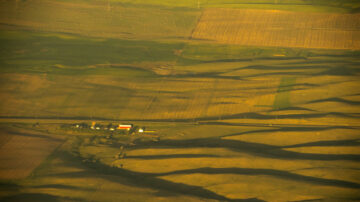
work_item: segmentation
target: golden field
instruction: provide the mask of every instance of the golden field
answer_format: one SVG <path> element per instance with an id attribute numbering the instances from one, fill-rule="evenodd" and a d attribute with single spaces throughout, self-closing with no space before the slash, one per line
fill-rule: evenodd
<path id="1" fill-rule="evenodd" d="M 360 22 L 360 14 L 340 14 L 318 13 L 307 13 L 273 10 L 249 10 L 225 8 L 221 9 L 217 8 L 215 9 L 207 9 L 202 13 L 201 18 L 192 35 L 192 38 L 231 44 L 236 44 L 248 46 L 259 46 L 290 47 L 313 48 L 338 49 L 360 49 L 360 32 L 359 28 Z"/>

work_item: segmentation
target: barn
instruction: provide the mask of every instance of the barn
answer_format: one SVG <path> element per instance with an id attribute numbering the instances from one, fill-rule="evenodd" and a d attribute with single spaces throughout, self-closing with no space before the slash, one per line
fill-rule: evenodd
<path id="1" fill-rule="evenodd" d="M 122 130 L 130 130 L 133 126 L 133 124 L 121 124 L 119 125 L 118 125 L 117 129 Z"/>

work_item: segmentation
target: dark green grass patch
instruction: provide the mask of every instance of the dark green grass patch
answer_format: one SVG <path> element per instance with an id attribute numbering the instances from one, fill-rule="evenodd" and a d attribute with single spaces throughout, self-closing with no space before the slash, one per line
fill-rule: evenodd
<path id="1" fill-rule="evenodd" d="M 62 38 L 55 36 L 45 36 L 41 33 L 27 32 L 3 32 L 0 32 L 0 42 L 1 46 L 0 55 L 1 72 L 27 72 L 31 71 L 40 72 L 66 74 L 116 74 L 120 74 L 149 76 L 151 73 L 138 69 L 134 69 L 126 66 L 125 64 L 130 64 L 146 62 L 167 62 L 176 60 L 175 51 L 183 47 L 183 43 L 163 43 L 147 41 L 132 41 L 113 39 L 100 39 L 80 38 L 76 37 L 70 38 Z M 100 66 L 104 68 L 94 68 L 94 65 Z"/>
<path id="2" fill-rule="evenodd" d="M 280 82 L 280 84 L 277 93 L 275 97 L 274 103 L 273 105 L 274 109 L 283 109 L 291 107 L 290 97 L 290 93 L 296 81 L 296 78 L 290 77 L 283 77 Z"/>

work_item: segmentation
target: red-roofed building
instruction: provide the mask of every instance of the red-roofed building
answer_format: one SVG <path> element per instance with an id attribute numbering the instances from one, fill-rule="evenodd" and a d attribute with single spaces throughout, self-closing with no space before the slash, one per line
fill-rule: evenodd
<path id="1" fill-rule="evenodd" d="M 117 129 L 124 130 L 129 130 L 134 126 L 131 124 L 120 124 Z"/>

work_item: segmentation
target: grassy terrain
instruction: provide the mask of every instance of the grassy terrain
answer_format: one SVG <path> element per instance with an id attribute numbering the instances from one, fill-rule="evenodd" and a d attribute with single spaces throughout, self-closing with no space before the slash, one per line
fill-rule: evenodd
<path id="1" fill-rule="evenodd" d="M 2 65 L 1 72 L 11 71 L 15 72 L 32 71 L 30 70 L 48 72 L 53 70 L 55 74 L 74 74 L 77 69 L 83 74 L 100 74 L 101 69 L 106 73 L 107 69 L 117 68 L 115 66 L 125 66 L 129 64 L 150 63 L 172 63 L 176 58 L 175 52 L 185 46 L 181 43 L 162 43 L 150 41 L 133 41 L 113 39 L 95 39 L 63 34 L 52 34 L 37 32 L 9 31 L 4 31 L 0 33 L 0 40 L 2 45 L 1 56 Z M 96 65 L 103 66 L 109 68 L 96 68 Z M 49 66 L 54 67 L 49 70 Z M 138 70 L 139 74 L 142 71 Z"/>
<path id="2" fill-rule="evenodd" d="M 163 8 L 136 6 L 138 7 L 118 5 L 109 6 L 106 2 L 70 2 L 35 0 L 37 1 L 3 1 L 0 7 L 0 22 L 2 26 L 11 25 L 15 25 L 22 28 L 64 33 L 79 34 L 83 36 L 112 38 L 133 39 L 178 39 L 182 40 L 188 36 L 196 22 L 199 12 L 193 9 L 177 10 L 169 8 Z"/>
<path id="3" fill-rule="evenodd" d="M 36 62 L 28 62 L 26 67 L 9 63 L 11 55 L 2 58 L 3 62 L 1 96 L 6 97 L 1 104 L 2 120 L 6 122 L 9 117 L 16 118 L 21 123 L 23 118 L 29 118 L 28 122 L 40 122 L 40 126 L 24 125 L 27 131 L 41 131 L 51 134 L 63 135 L 69 140 L 25 180 L 2 181 L 7 188 L 1 193 L 4 201 L 23 200 L 30 198 L 44 200 L 74 201 L 79 200 L 110 201 L 121 199 L 132 201 L 156 201 L 160 200 L 183 201 L 247 199 L 271 201 L 282 200 L 354 200 L 358 198 L 359 174 L 354 168 L 359 166 L 358 134 L 359 102 L 357 79 L 359 75 L 357 51 L 338 51 L 280 48 L 243 47 L 214 44 L 190 43 L 172 43 L 154 48 L 153 57 L 159 55 L 158 61 L 140 54 L 129 55 L 132 59 L 113 56 L 115 61 L 106 65 L 100 56 L 83 63 L 68 63 L 73 56 L 60 54 L 81 45 L 80 39 L 47 35 L 43 33 L 17 31 L 17 36 L 28 36 L 14 43 L 32 43 L 38 46 L 28 46 L 29 51 L 50 47 L 59 53 L 47 56 L 58 59 L 50 63 L 45 52 Z M 62 122 L 75 123 L 66 119 L 83 119 L 87 122 L 97 119 L 107 122 L 120 123 L 124 121 L 146 126 L 157 133 L 152 136 L 140 135 L 107 137 L 106 133 L 64 129 L 60 127 Z M 114 47 L 131 48 L 137 41 L 112 40 L 111 45 L 103 45 L 105 50 Z M 83 38 L 88 56 L 105 42 Z M 25 53 L 16 60 L 20 62 L 35 56 Z M 160 55 L 167 50 L 173 52 L 162 59 Z M 125 158 L 117 158 L 118 153 L 126 151 Z M 2 34 L 8 41 L 11 35 Z M 6 45 L 7 50 L 14 50 L 12 46 Z M 78 53 L 74 52 L 75 59 L 80 59 Z M 68 48 L 60 44 L 72 44 Z M 146 49 L 146 42 L 140 51 Z M 40 66 L 43 57 L 46 62 Z M 182 50 L 180 55 L 175 50 Z"/>
<path id="4" fill-rule="evenodd" d="M 193 39 L 215 42 L 251 46 L 293 47 L 331 49 L 349 49 L 356 50 L 360 48 L 360 39 L 358 36 L 357 24 L 359 24 L 359 14 L 339 14 L 325 13 L 293 12 L 270 10 L 244 10 L 228 8 L 216 8 L 214 9 L 205 9 L 202 14 L 198 24 L 192 34 Z"/>
<path id="5" fill-rule="evenodd" d="M 172 0 L 150 0 L 145 2 L 140 0 L 136 0 L 132 1 L 128 0 L 109 0 L 110 4 L 117 5 L 117 4 L 124 5 L 129 5 L 136 6 L 134 5 L 153 6 L 180 7 L 185 8 L 221 7 L 241 8 L 260 9 L 266 9 L 287 10 L 296 11 L 319 12 L 348 12 L 355 11 L 360 5 L 358 1 L 354 0 L 347 0 L 343 1 L 337 0 L 322 0 L 318 1 L 306 0 L 252 0 L 254 1 L 246 0 L 201 0 L 197 1 L 191 0 L 184 0 L 180 1 Z M 62 0 L 68 2 L 70 0 Z"/>
<path id="6" fill-rule="evenodd" d="M 137 134 L 132 136 L 115 136 L 109 139 L 102 133 L 63 129 L 59 124 L 51 124 L 40 121 L 39 126 L 13 124 L 12 130 L 21 127 L 31 133 L 45 131 L 50 135 L 61 134 L 69 140 L 53 154 L 25 180 L 2 181 L 6 187 L 1 192 L 2 200 L 7 201 L 35 199 L 42 200 L 76 201 L 80 200 L 105 201 L 127 200 L 132 201 L 144 200 L 148 201 L 165 200 L 177 201 L 188 200 L 195 201 L 206 200 L 212 201 L 237 199 L 266 200 L 311 200 L 315 199 L 330 200 L 354 200 L 358 198 L 357 192 L 360 182 L 357 171 L 352 169 L 358 166 L 358 152 L 355 141 L 359 138 L 357 129 L 343 127 L 338 129 L 324 126 L 304 127 L 283 125 L 250 126 L 242 125 L 216 125 L 185 123 L 159 123 L 141 122 L 135 124 L 148 126 L 157 131 L 155 136 L 149 137 Z M 118 153 L 126 151 L 125 158 L 117 158 Z M 330 153 L 331 150 L 343 153 Z M 259 183 L 250 186 L 254 181 Z M 274 186 L 278 189 L 274 193 Z M 15 191 L 18 187 L 21 191 Z"/>
<path id="7" fill-rule="evenodd" d="M 278 110 L 281 109 L 285 109 L 291 107 L 290 98 L 290 94 L 292 87 L 295 83 L 296 82 L 295 79 L 290 77 L 290 78 L 285 77 L 281 79 L 277 94 L 274 101 L 274 109 Z"/>
<path id="8" fill-rule="evenodd" d="M 1 155 L 1 159 L 0 176 L 1 180 L 5 180 L 18 179 L 26 178 L 33 170 L 41 164 L 47 156 L 53 152 L 55 148 L 59 146 L 63 141 L 62 136 L 47 136 L 46 134 L 36 133 L 30 133 L 26 130 L 16 129 L 18 130 L 7 130 L 10 128 L 3 127 L 1 130 L 1 138 L 2 136 L 0 153 Z M 32 159 L 30 161 L 26 159 Z"/>
<path id="9" fill-rule="evenodd" d="M 190 39 L 203 8 L 214 7 L 277 9 L 325 12 L 355 12 L 359 5 L 357 1 L 304 0 L 288 1 L 282 0 L 236 1 L 200 0 L 198 5 L 196 1 L 151 0 L 145 1 L 114 0 L 110 1 L 51 1 L 36 0 L 32 1 L 2 1 L 0 7 L 0 146 L 2 162 L 0 168 L 0 201 L 279 201 L 357 201 L 360 197 L 359 149 L 360 67 L 359 51 L 280 47 L 245 46 Z M 105 125 L 109 124 L 132 123 L 137 126 L 145 126 L 149 132 L 129 135 L 125 132 L 113 134 L 109 131 L 71 128 L 69 124 L 82 123 L 90 124 L 94 121 Z M 4 170 L 19 169 L 27 166 L 15 166 L 11 162 L 20 162 L 24 165 L 35 163 L 21 178 L 1 176 Z M 59 147 L 50 147 L 44 139 L 60 138 L 63 142 Z M 31 155 L 42 149 L 41 155 Z"/>
<path id="10" fill-rule="evenodd" d="M 167 43 L 139 41 L 127 41 L 118 39 L 104 40 L 71 37 L 71 35 L 49 36 L 43 33 L 15 31 L 17 32 L 3 32 L 0 38 L 4 41 L 1 58 L 2 85 L 1 90 L 2 96 L 7 98 L 1 106 L 1 116 L 40 117 L 77 117 L 119 119 L 202 119 L 227 116 L 234 114 L 253 112 L 261 112 L 274 104 L 274 109 L 285 109 L 291 107 L 290 103 L 296 101 L 296 105 L 310 104 L 311 99 L 304 101 L 302 95 L 290 97 L 291 89 L 296 93 L 311 91 L 324 91 L 331 85 L 345 90 L 337 92 L 322 98 L 327 99 L 338 97 L 350 96 L 356 91 L 350 87 L 357 84 L 355 79 L 359 72 L 358 68 L 357 51 L 335 51 L 277 48 L 249 48 L 234 46 L 191 43 Z M 339 83 L 330 83 L 334 76 Z M 308 81 L 308 75 L 314 75 L 312 80 Z M 289 82 L 285 79 L 290 78 Z"/>

